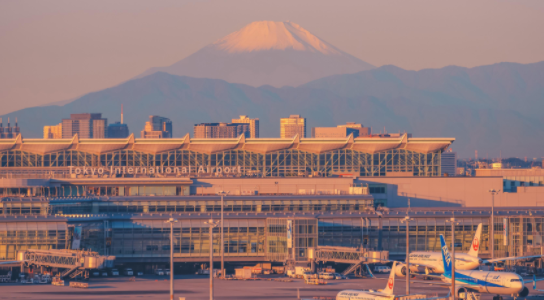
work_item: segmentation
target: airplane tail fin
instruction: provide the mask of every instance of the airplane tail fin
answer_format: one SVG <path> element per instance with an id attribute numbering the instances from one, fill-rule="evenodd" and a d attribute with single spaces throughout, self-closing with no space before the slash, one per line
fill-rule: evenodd
<path id="1" fill-rule="evenodd" d="M 478 226 L 474 237 L 470 248 L 468 254 L 469 255 L 473 257 L 478 257 L 478 254 L 480 246 L 480 237 L 482 228 L 482 224 L 481 222 Z"/>
<path id="2" fill-rule="evenodd" d="M 451 275 L 452 266 L 451 263 L 452 263 L 450 254 L 449 253 L 448 248 L 445 242 L 444 237 L 443 235 L 440 235 L 441 248 L 443 264 L 444 264 L 444 275 L 447 276 Z"/>
<path id="3" fill-rule="evenodd" d="M 391 272 L 388 280 L 386 286 L 382 292 L 389 295 L 393 295 L 393 292 L 395 280 L 395 276 L 396 264 L 398 262 L 394 262 L 391 268 Z"/>

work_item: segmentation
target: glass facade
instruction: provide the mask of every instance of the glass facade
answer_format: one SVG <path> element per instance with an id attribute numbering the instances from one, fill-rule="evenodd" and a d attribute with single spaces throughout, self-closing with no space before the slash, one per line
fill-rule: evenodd
<path id="1" fill-rule="evenodd" d="M 117 257 L 157 257 L 169 256 L 170 250 L 169 238 L 170 232 L 170 225 L 163 220 L 137 220 L 133 221 L 112 221 L 111 226 L 111 245 L 107 245 L 108 253 Z M 224 225 L 225 256 L 265 256 L 265 219 L 225 219 Z M 209 257 L 209 226 L 203 222 L 207 220 L 183 219 L 174 224 L 174 257 Z M 220 228 L 216 227 L 213 231 L 213 250 L 216 254 L 220 253 Z"/>
<path id="2" fill-rule="evenodd" d="M 63 222 L 0 222 L 0 260 L 15 260 L 17 251 L 29 249 L 40 249 L 44 250 L 53 249 L 65 249 L 67 246 L 67 225 Z"/>
<path id="3" fill-rule="evenodd" d="M 153 214 L 173 212 L 180 213 L 211 212 L 221 212 L 221 206 L 220 201 L 198 200 L 189 201 L 179 200 L 160 201 L 156 200 L 130 200 L 125 199 L 117 201 L 103 201 L 99 200 L 82 202 L 83 201 L 73 201 L 59 200 L 50 202 L 50 207 L 40 208 L 40 209 L 49 211 L 54 215 L 58 214 L 60 215 L 104 213 L 108 214 L 125 213 L 144 213 Z M 372 199 L 348 199 L 350 200 L 336 199 L 332 196 L 327 198 L 315 199 L 293 200 L 274 200 L 270 201 L 262 200 L 248 201 L 244 199 L 232 201 L 227 199 L 224 203 L 224 212 L 228 213 L 245 212 L 249 213 L 270 212 L 326 212 L 359 211 L 363 212 L 373 209 L 374 204 Z M 37 207 L 31 211 L 27 209 L 22 212 L 27 213 L 39 211 Z M 6 208 L 6 212 L 19 212 L 20 210 Z M 19 207 L 24 204 L 29 205 L 31 203 L 18 203 Z M 47 205 L 46 201 L 42 205 Z M 14 204 L 8 203 L 13 206 Z"/>
<path id="4" fill-rule="evenodd" d="M 406 249 L 406 225 L 401 222 L 402 218 L 385 215 L 381 218 L 367 217 L 300 217 L 284 218 L 278 217 L 256 218 L 241 216 L 225 218 L 225 256 L 248 257 L 262 257 L 263 260 L 280 262 L 292 255 L 298 262 L 307 261 L 308 249 L 316 246 L 363 247 L 370 250 L 387 250 L 390 256 L 404 256 Z M 81 242 L 80 249 L 86 249 L 122 258 L 169 257 L 169 240 L 170 228 L 165 216 L 157 216 L 153 219 L 109 220 L 82 221 L 75 218 L 71 221 L 65 222 L 43 220 L 38 222 L 22 221 L 0 222 L 0 260 L 15 260 L 17 251 L 27 249 L 69 249 L 71 245 L 71 235 L 72 227 L 81 227 Z M 544 221 L 544 217 L 518 216 L 495 216 L 495 257 L 534 255 L 542 253 L 542 242 Z M 209 227 L 205 224 L 206 218 L 181 218 L 174 225 L 174 255 L 180 259 L 194 257 L 206 259 L 209 254 Z M 443 234 L 451 247 L 451 225 L 445 221 L 451 216 L 415 217 L 408 227 L 410 243 L 410 251 L 440 251 L 439 235 Z M 480 248 L 480 255 L 490 255 L 489 217 L 456 217 L 459 224 L 455 226 L 455 251 L 467 252 L 471 244 L 478 224 L 483 223 Z M 215 253 L 219 254 L 220 236 L 218 227 L 213 230 L 213 248 Z M 288 240 L 287 227 L 289 219 L 293 227 L 292 240 Z M 508 237 L 505 244 L 504 223 L 507 227 Z"/>
<path id="5" fill-rule="evenodd" d="M 242 150 L 229 150 L 212 154 L 186 150 L 174 150 L 159 154 L 152 154 L 130 150 L 120 150 L 98 155 L 74 150 L 65 150 L 42 155 L 18 150 L 0 152 L 0 168 L 15 167 L 54 167 L 58 168 L 79 167 L 151 167 L 155 166 L 172 167 L 191 167 L 195 176 L 198 167 L 240 167 L 243 176 L 282 177 L 292 177 L 318 174 L 322 176 L 329 176 L 340 173 L 352 173 L 359 176 L 385 176 L 387 172 L 407 172 L 417 176 L 441 176 L 441 150 L 428 153 L 421 153 L 403 149 L 396 149 L 373 153 L 368 153 L 347 149 L 340 149 L 318 154 L 294 149 L 287 149 L 264 154 Z"/>
<path id="6" fill-rule="evenodd" d="M 544 222 L 544 218 L 524 216 L 514 217 L 495 216 L 495 225 L 494 229 L 495 245 L 495 256 L 526 256 L 540 254 L 542 253 L 544 230 L 543 231 Z M 505 242 L 505 236 L 507 237 Z"/>

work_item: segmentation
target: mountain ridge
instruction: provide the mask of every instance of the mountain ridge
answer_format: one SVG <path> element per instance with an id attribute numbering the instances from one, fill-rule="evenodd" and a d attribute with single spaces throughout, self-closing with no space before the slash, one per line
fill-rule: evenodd
<path id="1" fill-rule="evenodd" d="M 29 108 L 2 116 L 12 118 L 17 117 L 24 137 L 42 137 L 42 126 L 57 124 L 71 113 L 100 112 L 112 123 L 119 120 L 120 106 L 124 105 L 124 117 L 131 131 L 138 137 L 147 117 L 152 114 L 168 117 L 174 122 L 174 137 L 181 137 L 188 133 L 192 133 L 194 124 L 206 122 L 227 122 L 241 114 L 260 119 L 262 137 L 279 137 L 279 118 L 294 114 L 300 114 L 308 119 L 308 136 L 314 126 L 334 126 L 350 121 L 362 123 L 379 133 L 385 125 L 388 132 L 408 131 L 415 137 L 456 137 L 453 149 L 462 157 L 471 157 L 476 149 L 481 153 L 498 154 L 501 149 L 503 156 L 520 156 L 541 157 L 544 144 L 543 122 L 541 118 L 524 114 L 524 106 L 536 107 L 534 98 L 518 98 L 519 104 L 516 109 L 499 107 L 489 100 L 488 94 L 479 92 L 481 88 L 473 82 L 461 82 L 466 85 L 463 93 L 457 94 L 447 89 L 432 91 L 417 88 L 418 78 L 406 81 L 404 72 L 419 72 L 384 67 L 355 74 L 329 77 L 298 87 L 277 88 L 270 86 L 254 87 L 247 85 L 230 83 L 223 80 L 197 78 L 160 73 L 129 81 L 114 87 L 91 93 L 63 106 L 52 106 Z M 528 69 L 544 67 L 543 64 L 531 65 L 518 65 L 513 71 L 522 74 Z M 466 90 L 474 91 L 471 96 L 480 95 L 481 99 L 462 98 Z M 493 77 L 494 86 L 501 85 L 500 77 L 508 81 L 509 76 Z M 536 94 L 530 84 L 526 84 L 526 89 L 521 94 Z M 352 86 L 363 86 L 364 90 L 351 91 Z M 456 83 L 458 78 L 440 75 Z M 391 91 L 391 82 L 395 83 L 398 89 Z"/>

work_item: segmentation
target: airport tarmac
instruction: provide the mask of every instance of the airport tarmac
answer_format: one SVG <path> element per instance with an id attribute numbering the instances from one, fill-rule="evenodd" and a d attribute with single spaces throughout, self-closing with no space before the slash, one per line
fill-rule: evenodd
<path id="1" fill-rule="evenodd" d="M 83 289 L 48 285 L 30 284 L 0 284 L 0 299 L 52 299 L 56 300 L 67 299 L 87 300 L 92 299 L 110 300 L 119 299 L 169 299 L 169 279 L 165 276 L 149 276 L 137 277 L 135 281 L 129 281 L 130 277 L 90 278 L 89 282 L 89 289 Z M 215 280 L 215 299 L 221 300 L 252 299 L 297 299 L 297 289 L 299 289 L 301 298 L 310 299 L 317 297 L 329 297 L 333 299 L 339 291 L 347 289 L 384 289 L 386 275 L 379 275 L 380 279 L 364 279 L 356 278 L 344 280 L 330 280 L 327 285 L 307 285 L 300 279 L 296 279 L 292 282 L 282 282 L 261 280 L 255 281 Z M 209 299 L 209 277 L 193 275 L 184 275 L 175 277 L 175 300 L 184 297 L 188 300 L 204 300 Z M 424 294 L 430 297 L 443 296 L 448 293 L 448 288 L 417 283 L 412 283 L 411 288 L 411 294 Z M 396 295 L 405 295 L 405 280 L 397 279 L 394 290 Z M 493 295 L 482 294 L 482 300 L 491 300 Z M 530 295 L 541 294 L 532 290 L 532 284 L 525 285 L 530 289 Z M 544 282 L 539 282 L 537 288 L 544 289 Z M 511 297 L 503 296 L 505 300 L 513 298 Z"/>

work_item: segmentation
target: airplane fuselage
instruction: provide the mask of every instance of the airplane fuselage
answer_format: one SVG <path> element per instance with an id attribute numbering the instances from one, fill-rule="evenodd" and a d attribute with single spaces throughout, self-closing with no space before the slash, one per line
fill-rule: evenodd
<path id="1" fill-rule="evenodd" d="M 382 294 L 381 296 L 379 292 L 370 292 L 358 290 L 346 290 L 339 292 L 336 297 L 336 300 L 392 300 L 394 297 L 394 295 Z"/>
<path id="2" fill-rule="evenodd" d="M 455 278 L 456 284 L 465 286 L 465 287 L 482 293 L 486 293 L 504 295 L 518 294 L 522 293 L 524 286 L 523 279 L 518 274 L 503 272 L 493 272 L 473 270 L 471 271 L 456 271 Z M 443 282 L 451 283 L 451 277 L 442 276 Z"/>
<path id="3" fill-rule="evenodd" d="M 432 265 L 434 267 L 430 271 L 434 273 L 444 273 L 444 269 L 442 260 L 442 256 L 441 252 L 426 252 L 421 251 L 410 253 L 410 264 Z M 480 264 L 480 259 L 476 257 L 471 256 L 465 253 L 455 253 L 455 266 L 456 270 L 473 270 L 479 268 Z M 413 272 L 417 272 L 419 267 L 414 266 L 410 268 Z"/>

